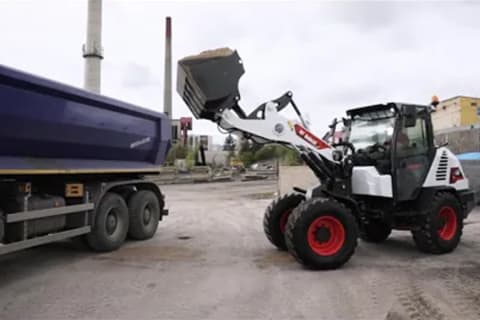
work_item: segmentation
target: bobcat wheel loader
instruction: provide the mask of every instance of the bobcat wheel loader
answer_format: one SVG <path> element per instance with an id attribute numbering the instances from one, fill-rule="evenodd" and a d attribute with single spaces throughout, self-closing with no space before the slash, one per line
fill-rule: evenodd
<path id="1" fill-rule="evenodd" d="M 280 249 L 286 249 L 302 264 L 311 269 L 333 269 L 343 266 L 355 252 L 358 237 L 371 242 L 380 242 L 386 240 L 392 229 L 409 230 L 418 248 L 424 252 L 438 254 L 451 252 L 456 248 L 461 238 L 464 220 L 474 206 L 474 194 L 458 159 L 445 147 L 435 147 L 431 117 L 433 106 L 398 103 L 379 104 L 349 110 L 343 122 L 344 137 L 340 142 L 332 143 L 318 137 L 310 131 L 292 97 L 292 93 L 288 92 L 278 98 L 262 104 L 247 115 L 239 104 L 238 82 L 244 71 L 243 64 L 237 52 L 229 49 L 218 49 L 182 59 L 178 63 L 177 91 L 197 119 L 209 119 L 227 132 L 237 134 L 258 143 L 278 143 L 297 150 L 305 162 L 321 182 L 307 190 L 295 188 L 292 193 L 280 197 L 267 208 L 264 218 L 265 234 L 272 244 Z M 290 104 L 298 115 L 299 121 L 288 120 L 280 114 Z M 333 134 L 336 130 L 336 122 L 330 127 Z"/>

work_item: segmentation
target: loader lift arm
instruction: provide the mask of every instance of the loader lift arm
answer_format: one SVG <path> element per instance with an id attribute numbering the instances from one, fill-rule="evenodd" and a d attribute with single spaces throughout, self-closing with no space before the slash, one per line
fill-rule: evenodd
<path id="1" fill-rule="evenodd" d="M 223 129 L 231 133 L 239 134 L 258 143 L 278 143 L 295 149 L 300 155 L 302 159 L 312 170 L 322 183 L 326 183 L 334 178 L 334 174 L 325 162 L 329 162 L 334 166 L 338 164 L 332 158 L 334 150 L 333 147 L 323 140 L 317 137 L 306 128 L 305 122 L 293 101 L 291 92 L 289 91 L 279 98 L 262 104 L 246 117 L 242 117 L 243 112 L 239 112 L 240 106 L 229 109 L 225 109 L 219 117 L 218 125 Z M 290 102 L 301 120 L 302 124 L 293 122 L 283 117 L 280 113 Z"/>
<path id="2" fill-rule="evenodd" d="M 182 59 L 178 63 L 177 91 L 197 119 L 206 119 L 215 122 L 219 127 L 228 132 L 237 134 L 260 144 L 271 143 L 278 143 L 297 150 L 302 158 L 320 180 L 325 184 L 335 176 L 331 168 L 339 166 L 339 162 L 333 159 L 334 148 L 324 140 L 318 137 L 311 132 L 299 109 L 294 101 L 292 92 L 288 91 L 276 99 L 263 103 L 247 115 L 239 105 L 240 95 L 238 89 L 238 82 L 244 71 L 242 62 L 237 52 L 227 49 L 218 49 Z M 299 121 L 293 121 L 288 119 L 280 113 L 291 105 L 298 117 Z"/>

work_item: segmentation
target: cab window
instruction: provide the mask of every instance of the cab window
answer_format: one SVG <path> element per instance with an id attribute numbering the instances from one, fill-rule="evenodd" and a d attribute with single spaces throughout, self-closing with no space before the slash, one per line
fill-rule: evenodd
<path id="1" fill-rule="evenodd" d="M 422 154 L 428 152 L 428 144 L 426 124 L 425 119 L 418 117 L 416 120 L 415 126 L 411 127 L 407 127 L 403 124 L 397 135 L 397 151 L 399 155 L 409 155 Z"/>

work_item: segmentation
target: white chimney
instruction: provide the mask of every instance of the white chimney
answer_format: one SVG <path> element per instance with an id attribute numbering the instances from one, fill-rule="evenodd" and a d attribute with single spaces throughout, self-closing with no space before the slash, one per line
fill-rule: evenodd
<path id="1" fill-rule="evenodd" d="M 97 93 L 100 93 L 101 85 L 101 61 L 103 58 L 103 51 L 101 39 L 102 27 L 102 0 L 88 0 L 88 7 L 87 30 L 87 37 L 86 42 L 83 46 L 83 57 L 85 58 L 84 81 L 84 89 Z"/>
<path id="2" fill-rule="evenodd" d="M 171 120 L 172 116 L 172 59 L 171 55 L 172 50 L 171 45 L 172 45 L 171 26 L 171 17 L 166 17 L 166 31 L 165 54 L 164 87 L 164 112 Z"/>

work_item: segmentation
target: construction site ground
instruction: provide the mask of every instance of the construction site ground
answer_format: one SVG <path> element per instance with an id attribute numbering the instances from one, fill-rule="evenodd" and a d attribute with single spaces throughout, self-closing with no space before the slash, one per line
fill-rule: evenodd
<path id="1" fill-rule="evenodd" d="M 170 213 L 161 223 L 157 234 L 152 240 L 141 242 L 128 242 L 120 250 L 110 253 L 98 254 L 88 251 L 80 241 L 66 241 L 0 257 L 0 316 L 1 320 L 37 319 L 295 319 L 480 319 L 480 215 L 477 209 L 466 222 L 463 239 L 455 253 L 440 256 L 423 254 L 416 250 L 409 232 L 396 232 L 383 244 L 360 243 L 351 261 L 341 269 L 333 271 L 310 271 L 303 268 L 287 253 L 276 250 L 265 238 L 262 228 L 263 213 L 276 189 L 275 181 L 260 181 L 175 185 L 161 186 L 167 197 Z"/>

